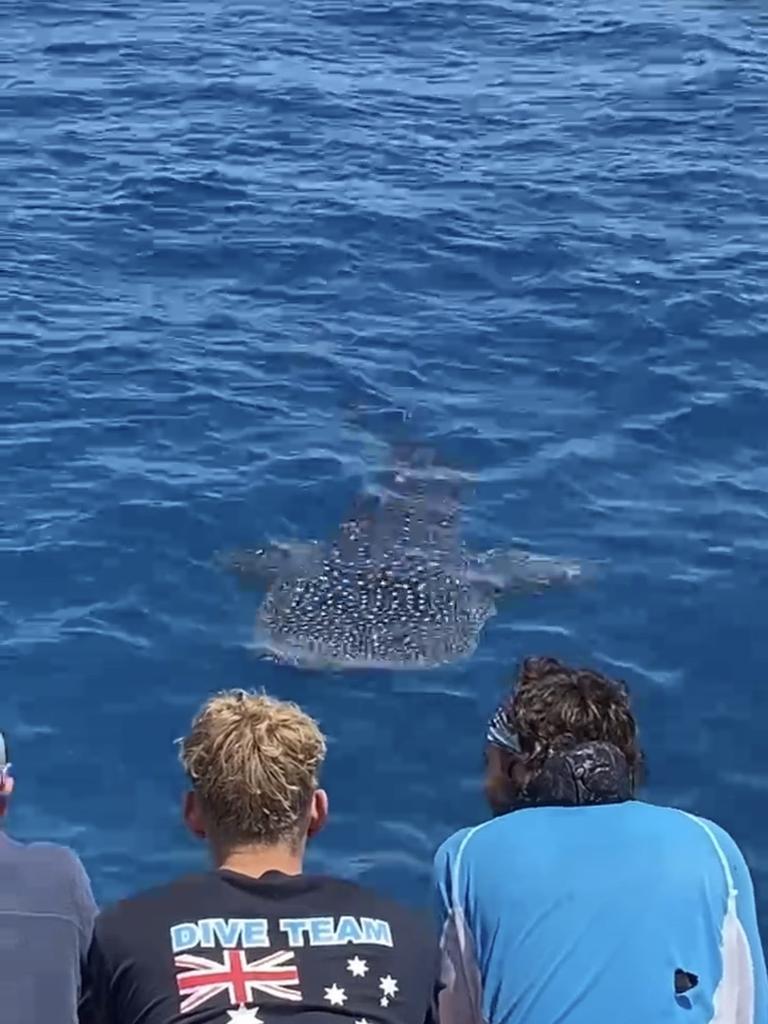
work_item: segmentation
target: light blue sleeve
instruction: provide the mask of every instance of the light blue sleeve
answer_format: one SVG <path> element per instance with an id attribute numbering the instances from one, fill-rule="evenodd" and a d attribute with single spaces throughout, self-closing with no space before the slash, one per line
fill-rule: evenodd
<path id="1" fill-rule="evenodd" d="M 456 833 L 448 839 L 439 847 L 435 856 L 433 868 L 433 901 L 439 934 L 442 934 L 445 924 L 453 909 L 453 898 L 451 878 L 453 865 L 457 851 L 464 836 L 468 834 L 469 828 Z"/>
<path id="2" fill-rule="evenodd" d="M 728 861 L 737 893 L 736 899 L 738 916 L 747 938 L 750 948 L 753 966 L 755 991 L 755 1009 L 754 1018 L 755 1024 L 761 1024 L 768 1019 L 768 974 L 757 919 L 756 904 L 753 883 L 746 861 L 737 844 L 725 830 L 713 823 L 709 824 Z"/>
<path id="3" fill-rule="evenodd" d="M 438 850 L 434 860 L 433 879 L 434 901 L 440 938 L 440 976 L 438 982 L 438 1015 L 440 1024 L 484 1024 L 481 1009 L 481 983 L 474 948 L 474 941 L 466 925 L 465 907 L 461 905 L 461 894 L 454 892 L 454 879 L 456 860 L 464 840 L 473 830 L 465 829 L 449 838 Z"/>

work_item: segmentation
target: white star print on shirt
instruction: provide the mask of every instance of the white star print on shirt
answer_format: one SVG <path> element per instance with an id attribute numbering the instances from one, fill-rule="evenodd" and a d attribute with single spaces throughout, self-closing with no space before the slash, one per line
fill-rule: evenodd
<path id="1" fill-rule="evenodd" d="M 386 1009 L 389 1005 L 389 999 L 385 996 L 383 996 L 380 1000 L 380 1005 Z"/>
<path id="2" fill-rule="evenodd" d="M 369 1023 L 366 1018 L 362 1018 L 354 1021 L 354 1024 L 369 1024 Z"/>
<path id="3" fill-rule="evenodd" d="M 258 1016 L 259 1008 L 248 1009 L 244 1006 L 242 1006 L 233 1011 L 227 1011 L 228 1013 L 230 1024 L 265 1024 Z"/>
<path id="4" fill-rule="evenodd" d="M 368 971 L 368 966 L 367 961 L 356 956 L 354 958 L 347 961 L 347 970 L 355 977 L 364 977 Z"/>
<path id="5" fill-rule="evenodd" d="M 380 978 L 379 986 L 382 990 L 384 997 L 393 998 L 396 994 L 398 990 L 398 984 L 396 980 L 389 975 Z"/>
<path id="6" fill-rule="evenodd" d="M 334 983 L 330 988 L 326 988 L 324 998 L 333 1006 L 342 1006 L 347 998 L 346 994 L 344 989 L 339 987 Z"/>

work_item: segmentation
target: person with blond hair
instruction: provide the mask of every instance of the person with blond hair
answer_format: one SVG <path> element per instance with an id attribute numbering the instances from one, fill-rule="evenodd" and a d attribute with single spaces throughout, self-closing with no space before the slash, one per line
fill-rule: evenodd
<path id="1" fill-rule="evenodd" d="M 191 833 L 208 843 L 214 870 L 188 876 L 116 904 L 98 916 L 86 970 L 86 988 L 80 1009 L 81 1024 L 271 1024 L 303 1017 L 317 1024 L 343 1017 L 353 1024 L 420 1024 L 431 1018 L 437 951 L 436 940 L 427 919 L 350 881 L 301 873 L 306 845 L 322 828 L 328 815 L 328 797 L 318 782 L 327 744 L 316 722 L 295 705 L 238 690 L 216 695 L 203 706 L 181 744 L 181 760 L 190 784 L 184 803 L 184 819 Z"/>

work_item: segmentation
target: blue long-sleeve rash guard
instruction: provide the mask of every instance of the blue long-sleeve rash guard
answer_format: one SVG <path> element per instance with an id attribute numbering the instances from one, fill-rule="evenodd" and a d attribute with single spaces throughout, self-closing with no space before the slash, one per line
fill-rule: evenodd
<path id="1" fill-rule="evenodd" d="M 451 836 L 440 848 L 435 858 L 435 885 L 442 940 L 441 1024 L 768 1024 L 768 980 L 756 919 L 753 887 L 744 858 L 731 837 L 715 824 L 678 810 L 634 802 L 586 807 L 542 807 L 519 810 Z"/>

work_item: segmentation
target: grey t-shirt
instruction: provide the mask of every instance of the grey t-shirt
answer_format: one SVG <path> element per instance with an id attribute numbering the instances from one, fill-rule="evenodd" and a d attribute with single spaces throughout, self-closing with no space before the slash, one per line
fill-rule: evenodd
<path id="1" fill-rule="evenodd" d="M 47 843 L 21 844 L 0 833 L 0 1020 L 5 1024 L 67 1024 L 76 1021 L 82 966 L 90 942 L 96 910 L 90 884 L 80 860 L 69 848 Z"/>

